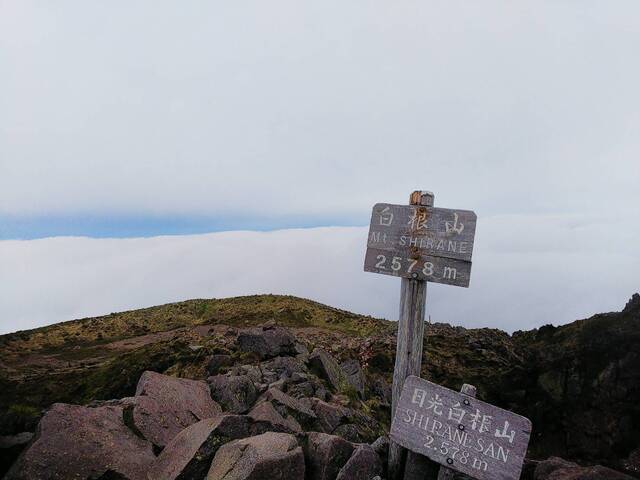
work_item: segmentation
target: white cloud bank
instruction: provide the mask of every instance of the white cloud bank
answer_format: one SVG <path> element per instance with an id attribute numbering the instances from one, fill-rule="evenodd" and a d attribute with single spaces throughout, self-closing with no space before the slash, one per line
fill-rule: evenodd
<path id="1" fill-rule="evenodd" d="M 433 285 L 427 301 L 433 320 L 514 329 L 570 320 L 619 307 L 638 288 L 640 176 L 640 64 L 638 60 L 640 1 L 613 2 L 540 0 L 535 2 L 374 0 L 178 2 L 147 0 L 128 2 L 0 0 L 0 219 L 38 217 L 185 216 L 271 218 L 293 216 L 339 223 L 365 223 L 374 202 L 405 202 L 410 191 L 420 188 L 434 190 L 437 206 L 475 210 L 480 217 L 471 289 Z M 395 319 L 399 280 L 361 272 L 366 231 L 361 228 L 329 228 L 265 233 L 235 232 L 196 236 L 111 240 L 68 238 L 0 242 L 0 331 L 9 331 L 78 317 L 196 297 L 217 297 L 265 292 L 297 294 L 361 312 Z"/>
<path id="2" fill-rule="evenodd" d="M 259 293 L 278 293 L 302 296 L 354 311 L 392 319 L 397 317 L 399 279 L 362 272 L 367 229 L 353 227 L 334 227 L 266 232 L 228 232 L 202 235 L 129 239 L 55 238 L 27 241 L 0 241 L 0 332 L 14 331 L 65 320 L 193 298 L 223 297 Z M 563 323 L 604 311 L 619 310 L 634 291 L 640 290 L 638 279 L 640 263 L 635 250 L 638 240 L 625 219 L 608 219 L 604 222 L 594 218 L 539 216 L 500 216 L 479 218 L 470 289 L 431 284 L 428 293 L 428 312 L 433 320 L 474 327 L 488 326 L 511 330 L 532 328 L 547 323 Z"/>

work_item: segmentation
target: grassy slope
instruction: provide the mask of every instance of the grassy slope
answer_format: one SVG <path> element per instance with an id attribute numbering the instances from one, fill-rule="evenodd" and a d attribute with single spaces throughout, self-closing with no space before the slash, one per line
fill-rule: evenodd
<path id="1" fill-rule="evenodd" d="M 134 337 L 145 334 L 168 331 L 178 328 L 206 324 L 223 324 L 237 326 L 259 324 L 272 319 L 283 325 L 292 326 L 314 326 L 357 334 L 365 333 L 379 328 L 382 321 L 327 306 L 313 301 L 290 296 L 268 295 L 259 295 L 222 299 L 197 299 L 112 314 L 104 316 L 69 321 L 35 329 L 0 336 L 0 345 L 12 352 L 54 352 L 79 346 L 84 347 Z"/>
<path id="2" fill-rule="evenodd" d="M 112 398 L 131 394 L 141 372 L 147 369 L 162 371 L 195 362 L 217 348 L 215 338 L 204 341 L 191 327 L 221 324 L 238 327 L 256 325 L 271 321 L 291 327 L 312 327 L 349 336 L 371 335 L 392 328 L 390 323 L 323 305 L 309 300 L 288 296 L 263 295 L 224 299 L 192 300 L 91 318 L 70 321 L 36 329 L 0 336 L 0 414 L 9 411 L 36 413 L 45 406 L 57 401 L 83 403 L 96 399 Z M 133 348 L 119 348 L 125 339 L 150 338 L 149 343 Z M 204 343 L 206 348 L 194 352 L 189 346 Z"/>

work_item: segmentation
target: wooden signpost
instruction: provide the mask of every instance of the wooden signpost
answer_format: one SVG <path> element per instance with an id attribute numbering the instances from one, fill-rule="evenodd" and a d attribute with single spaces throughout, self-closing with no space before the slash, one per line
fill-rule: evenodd
<path id="1" fill-rule="evenodd" d="M 453 470 L 459 471 L 481 480 L 516 480 L 519 476 L 531 428 L 529 420 L 475 399 L 475 387 L 465 384 L 460 394 L 420 379 L 422 355 L 427 281 L 465 287 L 469 286 L 477 215 L 472 211 L 434 208 L 434 194 L 424 191 L 413 191 L 408 205 L 377 204 L 373 207 L 364 265 L 365 271 L 401 277 L 401 291 L 396 354 L 392 395 L 392 425 L 389 455 L 389 476 L 391 480 L 425 479 L 420 466 L 423 455 L 443 465 L 437 480 L 452 479 Z"/>
<path id="2" fill-rule="evenodd" d="M 531 430 L 531 422 L 526 418 L 481 401 L 463 393 L 459 393 L 411 375 L 406 379 L 393 421 L 390 436 L 393 441 L 442 465 L 468 475 L 479 480 L 519 480 Z"/>

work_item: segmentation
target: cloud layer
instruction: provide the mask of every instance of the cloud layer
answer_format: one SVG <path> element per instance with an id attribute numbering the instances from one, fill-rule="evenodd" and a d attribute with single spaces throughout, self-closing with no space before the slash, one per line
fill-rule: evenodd
<path id="1" fill-rule="evenodd" d="M 82 230 L 112 235 L 145 235 L 145 224 L 165 233 L 202 232 L 200 219 L 215 219 L 215 230 L 273 229 L 285 226 L 364 225 L 375 202 L 405 203 L 412 189 L 434 190 L 438 207 L 473 209 L 480 217 L 470 290 L 435 285 L 428 291 L 431 319 L 471 326 L 493 326 L 510 330 L 572 320 L 598 311 L 618 309 L 638 286 L 640 178 L 640 63 L 638 59 L 640 2 L 631 0 L 614 2 L 540 0 L 536 2 L 372 0 L 301 2 L 293 0 L 183 3 L 160 0 L 127 2 L 0 0 L 0 238 L 22 238 Z M 366 313 L 395 319 L 399 281 L 362 272 L 365 232 L 364 228 L 325 228 L 261 233 L 241 232 L 141 239 L 52 238 L 33 241 L 0 241 L 0 330 L 7 331 L 78 317 L 196 297 L 216 297 L 266 292 L 295 294 Z"/>
<path id="2" fill-rule="evenodd" d="M 640 39 L 639 2 L 543 1 L 532 3 L 493 1 L 401 2 L 328 0 L 317 4 L 297 1 L 195 2 L 187 4 L 150 0 L 130 4 L 72 1 L 57 5 L 26 0 L 0 2 L 0 56 L 5 74 L 0 75 L 0 216 L 195 215 L 262 218 L 298 216 L 345 219 L 357 225 L 376 201 L 403 202 L 414 188 L 434 190 L 438 206 L 473 209 L 484 215 L 511 213 L 590 213 L 633 208 L 640 202 L 639 178 L 640 66 L 636 56 Z"/>
<path id="3" fill-rule="evenodd" d="M 266 232 L 228 232 L 202 235 L 127 239 L 52 238 L 37 240 L 0 242 L 0 283 L 3 287 L 0 305 L 0 332 L 16 331 L 59 321 L 193 298 L 223 297 L 259 293 L 278 293 L 302 296 L 361 313 L 396 319 L 400 281 L 395 278 L 363 272 L 362 267 L 367 232 L 365 228 L 334 227 Z M 634 291 L 638 291 L 637 273 L 640 267 L 631 239 L 624 236 L 625 222 L 602 222 L 584 218 L 499 216 L 479 219 L 471 286 L 467 289 L 431 284 L 428 291 L 428 312 L 432 320 L 474 327 L 495 327 L 510 331 L 536 327 L 546 323 L 563 323 L 604 311 L 619 310 Z"/>

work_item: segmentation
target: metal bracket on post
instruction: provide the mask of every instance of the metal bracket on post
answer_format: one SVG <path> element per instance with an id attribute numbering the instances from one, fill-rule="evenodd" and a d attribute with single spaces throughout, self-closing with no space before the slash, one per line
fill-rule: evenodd
<path id="1" fill-rule="evenodd" d="M 422 280 L 402 278 L 397 338 L 397 346 L 393 382 L 391 415 L 393 419 L 399 398 L 406 378 L 411 375 L 420 376 L 423 345 L 427 282 Z M 391 440 L 389 448 L 389 476 L 391 480 L 401 480 L 404 470 L 404 464 L 407 457 L 406 450 Z M 426 191 L 414 191 L 410 196 L 410 204 L 430 207 L 434 206 L 434 193 Z"/>
<path id="2" fill-rule="evenodd" d="M 409 200 L 410 205 L 418 205 L 422 206 L 433 207 L 434 203 L 434 194 L 429 191 L 413 191 L 410 196 L 410 202 Z"/>

